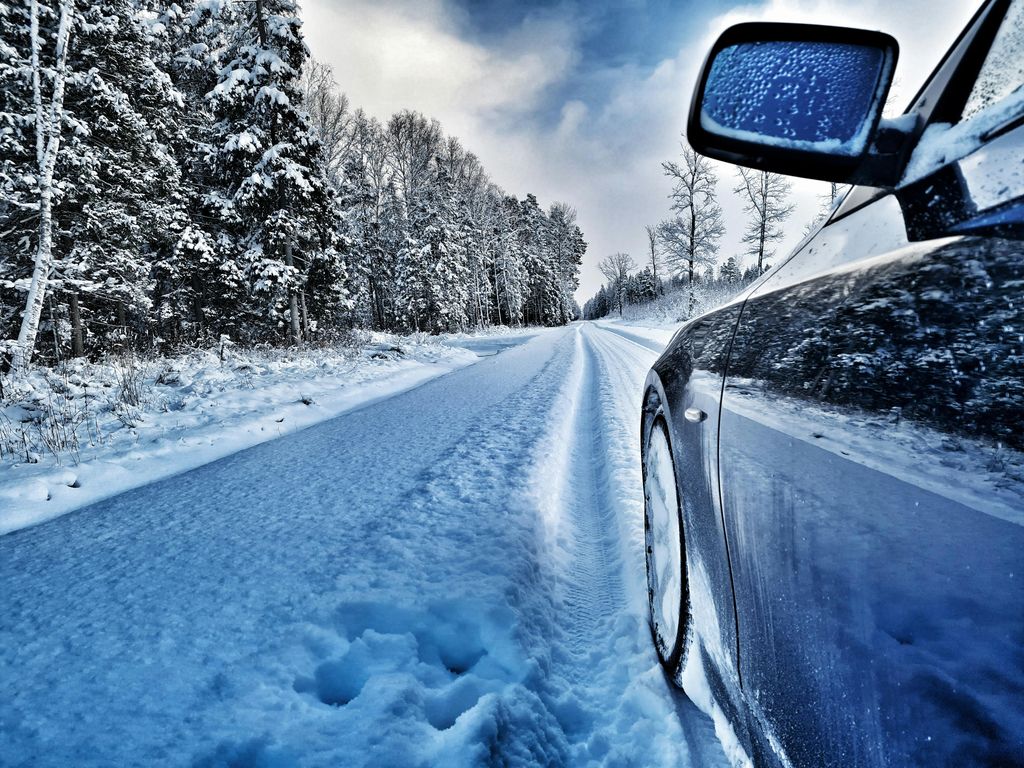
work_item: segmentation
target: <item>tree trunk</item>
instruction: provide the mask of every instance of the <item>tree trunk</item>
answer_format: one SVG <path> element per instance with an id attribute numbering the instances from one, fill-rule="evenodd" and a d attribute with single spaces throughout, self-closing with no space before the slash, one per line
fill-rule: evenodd
<path id="1" fill-rule="evenodd" d="M 297 298 L 295 290 L 289 285 L 288 292 L 288 296 L 290 320 L 291 343 L 298 344 L 302 341 L 302 333 L 301 333 Z M 285 246 L 285 261 L 290 273 L 293 266 L 292 244 L 289 240 Z"/>
<path id="2" fill-rule="evenodd" d="M 52 336 L 54 345 L 55 361 L 59 364 L 61 359 L 60 344 L 58 333 L 58 328 L 54 313 L 53 306 L 52 295 L 48 301 L 48 306 L 50 318 Z"/>
<path id="3" fill-rule="evenodd" d="M 759 247 L 758 256 L 758 274 L 760 275 L 763 271 L 763 259 L 767 224 L 769 212 L 768 207 L 767 182 L 767 173 L 763 171 L 761 175 L 762 187 L 762 203 L 760 229 Z"/>
<path id="4" fill-rule="evenodd" d="M 495 270 L 495 310 L 498 314 L 498 326 L 502 325 L 502 298 L 499 292 L 500 290 L 498 286 L 499 276 L 497 268 Z"/>
<path id="5" fill-rule="evenodd" d="M 760 275 L 763 271 L 763 266 L 762 268 L 765 240 L 766 219 L 762 217 L 758 256 L 758 274 Z"/>
<path id="6" fill-rule="evenodd" d="M 694 264 L 696 240 L 696 234 L 695 230 L 696 222 L 696 216 L 692 193 L 690 206 L 691 220 L 688 269 L 689 275 L 689 285 L 692 287 L 694 279 Z"/>
<path id="7" fill-rule="evenodd" d="M 82 357 L 84 353 L 83 332 L 81 318 L 79 299 L 77 292 L 72 292 L 69 297 L 69 310 L 72 326 L 72 351 L 73 357 Z"/>
<path id="8" fill-rule="evenodd" d="M 299 305 L 303 338 L 308 339 L 310 334 L 308 312 L 306 302 L 306 295 L 305 291 L 299 291 Z"/>
<path id="9" fill-rule="evenodd" d="M 44 121 L 42 113 L 38 53 L 40 44 L 38 29 L 38 3 L 33 1 L 31 7 L 32 19 L 33 73 L 34 97 L 36 104 L 37 157 L 39 164 L 39 177 L 40 225 L 34 269 L 17 342 L 12 355 L 12 373 L 16 376 L 23 374 L 29 364 L 34 349 L 52 263 L 52 181 L 60 142 L 68 44 L 71 32 L 72 12 L 68 1 L 61 2 L 61 11 L 56 46 L 56 64 L 53 90 L 48 121 Z M 40 153 L 39 148 L 43 143 L 40 137 L 41 132 L 46 134 L 45 149 Z"/>

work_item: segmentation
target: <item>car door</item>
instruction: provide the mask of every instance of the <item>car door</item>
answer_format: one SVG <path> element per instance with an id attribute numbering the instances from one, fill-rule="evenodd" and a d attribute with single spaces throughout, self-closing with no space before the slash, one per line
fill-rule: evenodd
<path id="1" fill-rule="evenodd" d="M 929 127 L 912 156 L 904 182 L 891 194 L 855 189 L 839 216 L 761 284 L 745 303 L 730 356 L 720 423 L 722 501 L 737 608 L 740 667 L 752 731 L 762 736 L 761 749 L 795 766 L 1024 765 L 1024 393 L 1024 88 L 1024 3 L 1015 0 L 959 102 L 959 123 Z"/>
<path id="2" fill-rule="evenodd" d="M 718 484 L 717 416 L 730 344 L 742 304 L 735 302 L 691 321 L 676 334 L 652 369 L 645 388 L 642 434 L 649 436 L 654 419 L 664 418 L 670 427 L 672 456 L 677 475 L 685 544 L 687 597 L 694 643 L 703 672 L 721 705 L 737 717 L 730 704 L 739 698 L 739 676 L 736 654 L 737 643 L 733 595 Z"/>

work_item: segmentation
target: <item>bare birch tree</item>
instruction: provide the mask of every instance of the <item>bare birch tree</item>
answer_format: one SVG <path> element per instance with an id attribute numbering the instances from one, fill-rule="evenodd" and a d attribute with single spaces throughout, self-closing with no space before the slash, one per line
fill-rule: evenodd
<path id="1" fill-rule="evenodd" d="M 660 249 L 660 245 L 659 230 L 657 226 L 651 225 L 645 225 L 645 231 L 648 242 L 648 262 L 650 266 L 656 291 L 658 286 L 658 272 L 662 262 L 662 255 Z"/>
<path id="2" fill-rule="evenodd" d="M 38 168 L 39 232 L 32 277 L 19 333 L 12 357 L 12 371 L 15 376 L 21 375 L 29 364 L 34 348 L 52 264 L 53 222 L 52 218 L 53 196 L 53 179 L 61 137 L 67 58 L 73 18 L 73 8 L 70 0 L 62 0 L 55 49 L 52 88 L 48 110 L 44 109 L 42 89 L 41 41 L 40 37 L 38 0 L 32 0 L 30 8 L 31 63 L 36 137 L 36 157 Z"/>
<path id="3" fill-rule="evenodd" d="M 340 186 L 345 164 L 353 152 L 356 135 L 353 125 L 356 116 L 350 111 L 349 97 L 339 91 L 332 66 L 311 57 L 307 62 L 301 77 L 300 85 L 303 95 L 303 103 L 309 115 L 310 121 L 318 133 L 329 177 L 336 188 Z"/>
<path id="4" fill-rule="evenodd" d="M 675 185 L 671 194 L 673 217 L 659 225 L 659 236 L 667 259 L 678 273 L 685 272 L 692 285 L 697 266 L 714 266 L 718 248 L 718 243 L 725 230 L 721 210 L 716 199 L 717 177 L 709 159 L 699 155 L 684 142 L 682 146 L 682 163 L 666 162 L 662 164 L 665 174 L 674 180 Z"/>
<path id="5" fill-rule="evenodd" d="M 627 253 L 616 253 L 604 258 L 598 265 L 599 269 L 609 282 L 609 288 L 612 292 L 619 309 L 620 316 L 622 316 L 626 283 L 630 274 L 636 267 L 635 260 Z"/>
<path id="6" fill-rule="evenodd" d="M 824 223 L 838 206 L 849 189 L 849 185 L 842 185 L 835 182 L 830 182 L 827 191 L 818 197 L 820 204 L 819 211 L 811 221 L 804 227 L 803 237 L 807 237 Z"/>
<path id="7" fill-rule="evenodd" d="M 773 256 L 774 251 L 770 246 L 783 238 L 782 224 L 792 213 L 794 205 L 788 202 L 791 185 L 786 177 L 778 174 L 739 167 L 738 172 L 741 181 L 734 190 L 744 200 L 744 211 L 751 216 L 742 240 L 746 247 L 745 253 L 756 258 L 758 274 L 763 273 L 765 260 Z"/>

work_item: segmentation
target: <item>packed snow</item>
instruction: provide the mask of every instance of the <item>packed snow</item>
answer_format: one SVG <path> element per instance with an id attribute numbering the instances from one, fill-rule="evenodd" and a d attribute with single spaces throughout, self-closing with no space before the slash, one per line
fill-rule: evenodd
<path id="1" fill-rule="evenodd" d="M 467 338 L 476 363 L 398 394 L 186 472 L 126 492 L 48 523 L 0 537 L 0 575 L 8 595 L 0 623 L 0 752 L 9 766 L 184 764 L 274 766 L 590 765 L 727 766 L 714 724 L 673 687 L 656 661 L 647 621 L 637 420 L 643 378 L 658 352 L 618 329 L 576 324 L 508 342 Z"/>

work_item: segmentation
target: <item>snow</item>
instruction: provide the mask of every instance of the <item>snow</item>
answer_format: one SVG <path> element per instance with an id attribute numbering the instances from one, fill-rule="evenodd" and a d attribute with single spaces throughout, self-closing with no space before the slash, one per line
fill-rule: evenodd
<path id="1" fill-rule="evenodd" d="M 902 186 L 921 179 L 948 163 L 966 157 L 981 147 L 991 132 L 997 130 L 1009 121 L 1019 116 L 1024 105 L 1024 88 L 1018 88 L 1015 92 L 998 102 L 981 110 L 967 119 L 955 125 L 944 123 L 933 123 L 926 128 L 914 150 L 900 183 Z"/>
<path id="2" fill-rule="evenodd" d="M 201 465 L 256 444 L 333 417 L 346 410 L 380 400 L 475 361 L 479 358 L 461 339 L 445 344 L 374 334 L 362 350 L 315 350 L 308 354 L 286 355 L 228 352 L 222 365 L 216 350 L 204 350 L 156 364 L 137 363 L 147 393 L 144 407 L 124 409 L 115 402 L 119 381 L 127 372 L 119 361 L 96 366 L 74 365 L 66 380 L 36 370 L 24 402 L 41 408 L 53 403 L 54 392 L 67 389 L 73 396 L 61 401 L 60 409 L 79 416 L 82 447 L 54 455 L 35 443 L 28 463 L 24 454 L 6 455 L 0 465 L 0 535 L 42 522 L 107 497 Z M 11 432 L 30 414 L 23 405 L 9 405 L 0 412 L 0 421 Z"/>
<path id="3" fill-rule="evenodd" d="M 704 672 L 703 650 L 699 644 L 695 643 L 679 678 L 686 693 L 698 708 L 710 716 L 714 724 L 715 733 L 732 768 L 753 768 L 753 763 L 741 745 L 733 727 L 715 699 Z M 783 755 L 782 750 L 775 750 L 776 755 Z"/>
<path id="4" fill-rule="evenodd" d="M 0 751 L 8 765 L 195 764 L 396 766 L 545 765 L 726 765 L 713 723 L 671 687 L 655 658 L 647 622 L 637 421 L 642 382 L 657 352 L 600 326 L 579 324 L 511 337 L 448 339 L 485 356 L 447 376 L 186 472 L 111 498 L 59 520 L 0 538 L 0 575 L 7 595 L 0 625 Z"/>
<path id="5" fill-rule="evenodd" d="M 650 320 L 644 320 L 642 325 L 636 322 L 604 319 L 596 322 L 597 325 L 633 342 L 659 353 L 664 349 L 681 325 L 679 321 L 664 321 L 661 326 L 652 325 Z"/>

